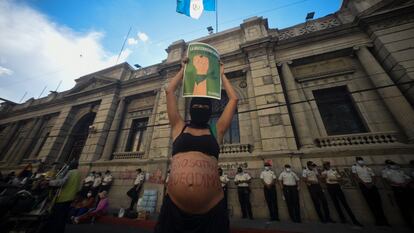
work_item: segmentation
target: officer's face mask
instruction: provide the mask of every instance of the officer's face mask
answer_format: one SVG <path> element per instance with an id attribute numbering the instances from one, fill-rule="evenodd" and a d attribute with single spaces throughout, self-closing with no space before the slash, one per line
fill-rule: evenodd
<path id="1" fill-rule="evenodd" d="M 363 165 L 365 164 L 364 160 L 358 160 L 357 163 L 362 166 Z"/>
<path id="2" fill-rule="evenodd" d="M 92 195 L 92 193 L 87 193 L 87 197 L 91 197 Z"/>
<path id="3" fill-rule="evenodd" d="M 286 172 L 291 172 L 291 168 L 285 168 Z"/>
<path id="4" fill-rule="evenodd" d="M 208 126 L 207 124 L 211 116 L 212 111 L 211 100 L 207 98 L 195 97 L 191 99 L 190 107 L 191 125 L 194 127 L 206 128 Z"/>
<path id="5" fill-rule="evenodd" d="M 269 172 L 270 168 L 269 166 L 265 166 L 264 168 L 267 172 L 268 170 Z"/>

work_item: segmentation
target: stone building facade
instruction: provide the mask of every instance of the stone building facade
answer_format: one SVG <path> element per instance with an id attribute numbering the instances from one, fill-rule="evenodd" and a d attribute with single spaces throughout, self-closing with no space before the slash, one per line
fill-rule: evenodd
<path id="1" fill-rule="evenodd" d="M 268 216 L 259 175 L 265 161 L 272 161 L 275 172 L 280 173 L 284 164 L 292 164 L 293 169 L 299 174 L 309 159 L 321 165 L 323 161 L 330 161 L 345 177 L 344 190 L 356 216 L 363 222 L 374 222 L 354 180 L 349 175 L 355 156 L 362 156 L 379 176 L 385 159 L 392 159 L 404 166 L 414 159 L 414 83 L 414 1 L 364 0 L 344 0 L 340 9 L 332 14 L 284 29 L 269 29 L 267 19 L 255 17 L 244 20 L 240 26 L 195 40 L 209 44 L 217 48 L 225 65 L 225 71 L 240 97 L 237 113 L 221 150 L 219 164 L 230 177 L 234 177 L 236 168 L 241 166 L 253 176 L 251 201 L 255 218 L 263 218 Z M 0 170 L 4 173 L 20 169 L 29 162 L 37 159 L 65 162 L 78 158 L 82 172 L 111 170 L 115 178 L 110 194 L 111 208 L 128 207 L 126 192 L 132 185 L 136 168 L 141 168 L 148 174 L 144 189 L 159 189 L 158 211 L 161 204 L 164 188 L 163 183 L 171 154 L 171 139 L 166 110 L 166 97 L 163 88 L 178 70 L 188 42 L 179 39 L 167 48 L 168 56 L 162 63 L 135 70 L 126 62 L 77 79 L 73 89 L 58 93 L 54 92 L 43 98 L 29 100 L 22 104 L 3 103 L 0 112 Z M 391 223 L 402 223 L 392 193 L 383 181 L 378 182 L 387 216 Z M 303 188 L 300 193 L 302 217 L 313 222 L 317 217 L 307 189 Z M 229 207 L 234 218 L 241 216 L 234 182 L 230 182 Z M 279 212 L 282 220 L 288 220 L 287 209 L 278 189 Z M 180 113 L 188 120 L 187 99 L 179 97 L 178 102 Z M 225 96 L 222 101 L 214 104 L 218 113 L 225 102 Z M 332 213 L 336 213 L 331 202 Z"/>

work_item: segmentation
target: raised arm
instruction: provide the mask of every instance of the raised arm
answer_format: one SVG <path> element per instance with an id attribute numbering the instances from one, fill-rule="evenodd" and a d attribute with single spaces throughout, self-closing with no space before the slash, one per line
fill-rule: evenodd
<path id="1" fill-rule="evenodd" d="M 225 133 L 228 129 L 230 127 L 233 116 L 237 107 L 238 99 L 238 97 L 232 86 L 230 82 L 227 78 L 224 73 L 224 67 L 223 63 L 221 63 L 220 74 L 222 80 L 222 84 L 224 88 L 229 99 L 229 100 L 223 112 L 217 122 L 216 125 L 218 137 L 219 142 L 222 142 Z"/>
<path id="2" fill-rule="evenodd" d="M 165 89 L 167 102 L 167 110 L 169 121 L 171 125 L 172 129 L 172 135 L 174 139 L 179 133 L 179 132 L 184 125 L 185 124 L 178 111 L 177 101 L 176 99 L 175 92 L 181 82 L 183 78 L 184 69 L 185 65 L 188 61 L 188 59 L 187 58 L 182 61 L 180 70 L 170 81 L 167 88 Z"/>

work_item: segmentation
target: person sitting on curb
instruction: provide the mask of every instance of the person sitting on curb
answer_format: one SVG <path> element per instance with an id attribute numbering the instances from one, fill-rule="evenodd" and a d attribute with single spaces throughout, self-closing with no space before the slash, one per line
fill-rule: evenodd
<path id="1" fill-rule="evenodd" d="M 96 208 L 94 209 L 92 209 L 86 213 L 80 216 L 74 218 L 73 221 L 75 224 L 84 223 L 92 221 L 94 221 L 98 218 L 107 214 L 109 203 L 109 202 L 106 191 L 103 191 L 98 194 L 100 199 L 100 200 Z"/>

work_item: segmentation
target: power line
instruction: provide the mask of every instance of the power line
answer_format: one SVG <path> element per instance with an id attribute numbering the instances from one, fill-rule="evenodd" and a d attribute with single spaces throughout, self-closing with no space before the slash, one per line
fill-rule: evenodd
<path id="1" fill-rule="evenodd" d="M 253 112 L 275 108 L 277 108 L 294 105 L 297 104 L 307 103 L 311 101 L 315 101 L 317 100 L 313 98 L 313 99 L 297 101 L 295 102 L 274 104 L 270 106 L 253 109 L 251 109 L 243 111 L 239 111 L 234 114 L 236 115 L 243 114 Z M 378 87 L 369 88 L 357 90 L 347 93 L 351 94 L 371 91 L 397 86 L 410 84 L 414 84 L 414 80 L 410 81 L 404 82 L 402 82 L 398 84 L 391 84 Z M 119 132 L 125 130 L 131 130 L 131 126 L 126 128 L 122 128 L 117 130 L 98 130 L 94 132 L 94 133 L 115 132 Z M 157 124 L 147 125 L 141 128 L 149 128 L 156 127 L 167 126 L 170 124 L 168 123 L 165 123 L 161 124 Z M 62 134 L 55 136 L 48 136 L 48 138 L 51 137 L 51 138 L 56 137 L 63 137 L 75 135 L 71 133 L 65 133 L 67 134 Z M 376 98 L 380 100 L 396 98 L 402 98 L 401 94 L 396 96 L 392 96 L 381 98 Z M 25 140 L 34 139 L 38 137 L 36 137 L 30 138 L 26 137 L 18 137 Z M 87 135 L 90 133 L 86 133 L 84 134 L 75 134 L 77 135 Z M 297 112 L 295 111 L 294 113 L 299 113 L 299 111 Z M 305 111 L 300 111 L 303 112 L 307 112 Z"/>

